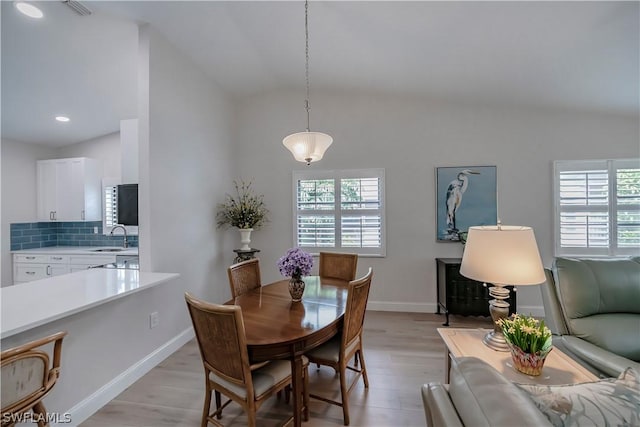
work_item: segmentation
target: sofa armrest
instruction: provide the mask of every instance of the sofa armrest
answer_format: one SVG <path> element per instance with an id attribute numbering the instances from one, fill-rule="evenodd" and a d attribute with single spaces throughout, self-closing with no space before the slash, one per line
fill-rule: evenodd
<path id="1" fill-rule="evenodd" d="M 452 362 L 451 377 L 449 389 L 450 398 L 458 413 L 460 419 L 464 425 L 479 427 L 504 426 L 537 427 L 550 426 L 549 420 L 536 406 L 528 395 L 491 366 L 478 358 L 470 357 L 464 357 Z"/>
<path id="2" fill-rule="evenodd" d="M 428 427 L 463 427 L 463 426 L 444 386 L 438 383 L 430 383 L 422 386 L 422 397 L 426 419 L 426 423 Z"/>
<path id="3" fill-rule="evenodd" d="M 540 286 L 545 315 L 545 322 L 553 334 L 558 335 L 564 335 L 568 334 L 568 330 L 565 321 L 560 302 L 559 301 L 552 271 L 548 269 L 544 269 L 546 281 Z"/>
<path id="4" fill-rule="evenodd" d="M 640 363 L 628 359 L 606 350 L 587 341 L 570 335 L 565 335 L 560 338 L 566 349 L 578 358 L 584 363 L 591 366 L 596 370 L 605 376 L 616 377 L 628 367 L 633 367 L 640 372 Z"/>

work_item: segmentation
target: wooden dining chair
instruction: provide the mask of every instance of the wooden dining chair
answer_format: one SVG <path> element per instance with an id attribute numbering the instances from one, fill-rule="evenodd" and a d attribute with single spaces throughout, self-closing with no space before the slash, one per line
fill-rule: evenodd
<path id="1" fill-rule="evenodd" d="M 355 279 L 356 275 L 358 256 L 357 254 L 349 253 L 320 252 L 319 257 L 319 276 L 323 277 L 340 279 L 342 280 L 351 281 Z"/>
<path id="2" fill-rule="evenodd" d="M 206 390 L 201 427 L 206 427 L 209 422 L 217 426 L 223 426 L 217 419 L 221 419 L 223 409 L 234 400 L 247 412 L 249 426 L 254 427 L 256 423 L 256 412 L 265 400 L 291 384 L 291 363 L 287 360 L 276 360 L 265 363 L 250 365 L 248 354 L 244 325 L 241 308 L 234 305 L 221 305 L 204 302 L 185 292 L 185 298 L 194 328 L 204 367 Z M 308 379 L 306 374 L 303 379 L 304 386 L 303 397 L 304 419 L 308 419 L 308 390 L 306 386 Z M 215 396 L 216 410 L 210 413 L 212 391 Z M 221 405 L 221 393 L 229 399 Z M 306 357 L 303 366 L 309 366 Z"/>
<path id="3" fill-rule="evenodd" d="M 1 394 L 2 416 L 1 427 L 13 426 L 22 414 L 33 411 L 34 415 L 31 419 L 36 420 L 39 427 L 48 426 L 47 412 L 42 400 L 52 389 L 60 374 L 62 341 L 68 332 L 58 332 L 58 333 L 0 352 L 0 366 L 2 382 Z M 53 359 L 51 365 L 49 354 L 39 348 L 53 342 Z"/>
<path id="4" fill-rule="evenodd" d="M 259 259 L 255 258 L 249 260 L 243 261 L 232 265 L 227 269 L 232 298 L 235 298 L 250 290 L 261 287 L 261 281 Z"/>
<path id="5" fill-rule="evenodd" d="M 310 363 L 333 367 L 339 375 L 341 394 L 341 402 L 336 401 L 310 393 L 310 397 L 343 407 L 343 413 L 344 425 L 349 425 L 349 395 L 359 378 L 363 378 L 365 388 L 369 387 L 365 361 L 363 356 L 362 335 L 366 307 L 373 273 L 370 267 L 368 273 L 360 279 L 351 281 L 348 286 L 348 292 L 342 333 L 306 354 Z M 346 373 L 347 369 L 357 373 L 352 382 L 348 386 Z M 357 360 L 359 357 L 360 367 L 348 365 L 352 359 Z"/>

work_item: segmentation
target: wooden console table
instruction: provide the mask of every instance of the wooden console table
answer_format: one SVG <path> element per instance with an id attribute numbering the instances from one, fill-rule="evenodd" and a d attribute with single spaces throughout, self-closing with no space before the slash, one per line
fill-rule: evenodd
<path id="1" fill-rule="evenodd" d="M 484 284 L 462 276 L 459 271 L 461 263 L 461 258 L 436 258 L 437 270 L 437 315 L 443 310 L 446 317 L 445 323 L 442 326 L 449 326 L 449 314 L 456 314 L 490 317 L 489 308 L 489 287 L 493 285 L 484 286 Z M 510 294 L 507 300 L 510 304 L 509 313 L 512 314 L 516 311 L 516 294 L 514 286 L 506 286 L 510 290 Z"/>
<path id="2" fill-rule="evenodd" d="M 556 347 L 551 350 L 546 359 L 540 376 L 530 376 L 516 370 L 513 366 L 510 352 L 503 352 L 494 350 L 483 344 L 482 339 L 489 329 L 443 328 L 436 329 L 446 345 L 445 360 L 445 382 L 449 383 L 451 360 L 461 357 L 477 357 L 490 365 L 511 381 L 518 383 L 531 383 L 545 385 L 569 384 L 599 380 L 596 376 Z"/>

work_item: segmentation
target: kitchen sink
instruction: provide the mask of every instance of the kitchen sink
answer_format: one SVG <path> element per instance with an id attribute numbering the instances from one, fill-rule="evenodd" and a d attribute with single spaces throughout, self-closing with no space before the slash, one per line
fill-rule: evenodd
<path id="1" fill-rule="evenodd" d="M 93 252 L 118 252 L 126 250 L 125 248 L 99 248 L 101 249 L 96 249 L 90 250 Z"/>

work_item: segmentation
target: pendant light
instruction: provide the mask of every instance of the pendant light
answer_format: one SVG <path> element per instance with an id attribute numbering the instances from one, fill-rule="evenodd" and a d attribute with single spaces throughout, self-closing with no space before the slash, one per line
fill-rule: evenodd
<path id="1" fill-rule="evenodd" d="M 307 115 L 307 126 L 306 131 L 292 134 L 283 139 L 283 144 L 293 155 L 296 161 L 305 162 L 309 165 L 311 163 L 322 159 L 324 153 L 333 141 L 332 137 L 324 133 L 310 131 L 309 118 L 310 105 L 309 102 L 309 44 L 308 21 L 308 0 L 305 0 L 305 36 L 306 40 L 305 51 L 305 60 L 306 92 L 305 107 Z"/>

